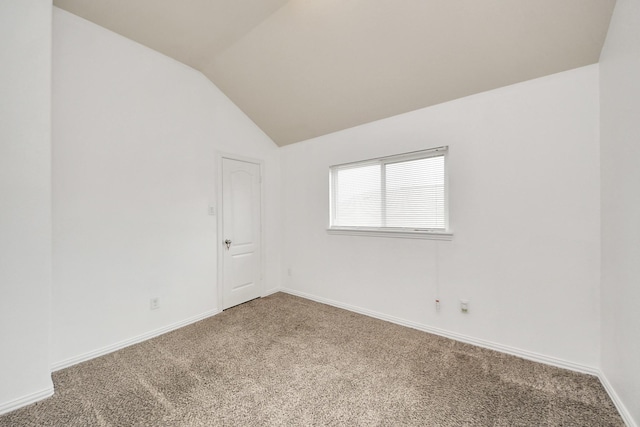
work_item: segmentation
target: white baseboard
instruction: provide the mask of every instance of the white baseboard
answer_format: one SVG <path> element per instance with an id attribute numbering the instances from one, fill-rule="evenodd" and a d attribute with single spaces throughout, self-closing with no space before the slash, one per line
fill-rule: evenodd
<path id="1" fill-rule="evenodd" d="M 629 427 L 638 427 L 638 424 L 636 424 L 631 415 L 615 391 L 615 390 L 605 375 L 601 370 L 598 375 L 598 376 L 606 391 L 616 407 L 626 425 Z"/>
<path id="2" fill-rule="evenodd" d="M 407 320 L 388 315 L 371 310 L 339 302 L 321 297 L 290 289 L 284 288 L 282 292 L 351 311 L 371 317 L 441 336 L 462 342 L 493 350 L 523 358 L 529 360 L 582 373 L 598 376 L 600 372 L 598 368 L 575 363 L 570 361 L 525 350 L 476 338 Z"/>
<path id="3" fill-rule="evenodd" d="M 597 376 L 614 404 L 625 424 L 629 427 L 640 427 L 634 420 L 624 404 L 605 375 L 600 369 L 541 354 L 471 337 L 422 324 L 387 315 L 370 310 L 287 288 L 284 288 L 280 291 L 286 293 L 347 310 L 375 318 L 448 338 L 516 356 L 532 361 L 591 375 Z"/>
<path id="4" fill-rule="evenodd" d="M 533 352 L 484 340 L 410 321 L 370 310 L 287 288 L 278 287 L 267 291 L 262 295 L 265 297 L 280 292 L 289 294 L 393 323 L 470 344 L 512 355 L 536 362 L 597 376 L 612 400 L 624 421 L 628 427 L 640 427 L 635 422 L 603 372 L 596 368 Z M 219 310 L 212 310 L 201 314 L 123 341 L 52 364 L 52 371 L 56 371 L 112 352 L 180 328 L 218 314 Z M 2 404 L 0 404 L 0 415 L 49 397 L 54 394 L 53 385 L 45 389 Z"/>
<path id="5" fill-rule="evenodd" d="M 149 332 L 120 342 L 107 346 L 76 356 L 60 361 L 53 363 L 51 368 L 52 372 L 66 368 L 74 365 L 118 350 L 163 334 L 188 325 L 212 316 L 218 314 L 219 310 L 212 310 L 179 322 Z M 279 287 L 264 292 L 262 296 L 265 297 L 282 291 L 283 289 Z"/>
<path id="6" fill-rule="evenodd" d="M 53 363 L 51 368 L 52 372 L 101 356 L 141 342 L 180 328 L 215 315 L 219 313 L 218 309 L 208 311 L 192 317 L 146 333 L 98 349 L 76 356 L 60 361 Z"/>
<path id="7" fill-rule="evenodd" d="M 7 413 L 28 405 L 52 396 L 54 393 L 53 383 L 50 386 L 46 388 L 10 401 L 0 404 L 0 415 Z"/>

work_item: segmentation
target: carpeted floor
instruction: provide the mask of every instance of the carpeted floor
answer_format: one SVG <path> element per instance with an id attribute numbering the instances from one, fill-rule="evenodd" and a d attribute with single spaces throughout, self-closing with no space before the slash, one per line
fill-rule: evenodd
<path id="1" fill-rule="evenodd" d="M 597 378 L 536 363 L 443 338 L 281 293 L 241 305 L 216 316 L 159 337 L 54 373 L 55 396 L 0 417 L 0 426 L 326 426 L 620 426 L 624 424 Z"/>

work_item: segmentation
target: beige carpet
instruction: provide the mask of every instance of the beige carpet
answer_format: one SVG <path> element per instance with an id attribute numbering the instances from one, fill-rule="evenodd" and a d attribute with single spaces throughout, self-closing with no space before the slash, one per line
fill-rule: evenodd
<path id="1" fill-rule="evenodd" d="M 201 322 L 53 374 L 56 391 L 54 397 L 0 417 L 0 426 L 311 426 L 411 426 L 620 426 L 624 425 L 599 381 L 593 377 L 539 364 L 410 329 L 285 294 L 277 294 L 244 304 Z"/>

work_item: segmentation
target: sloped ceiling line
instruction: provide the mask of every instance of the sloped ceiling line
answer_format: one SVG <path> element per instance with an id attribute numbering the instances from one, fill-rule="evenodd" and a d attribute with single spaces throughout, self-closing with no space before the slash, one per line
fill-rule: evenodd
<path id="1" fill-rule="evenodd" d="M 277 143 L 281 146 L 476 93 L 598 62 L 615 2 L 610 0 L 402 0 L 201 0 L 185 2 L 170 0 L 112 0 L 108 1 L 54 0 L 55 5 L 158 51 L 201 71 Z"/>

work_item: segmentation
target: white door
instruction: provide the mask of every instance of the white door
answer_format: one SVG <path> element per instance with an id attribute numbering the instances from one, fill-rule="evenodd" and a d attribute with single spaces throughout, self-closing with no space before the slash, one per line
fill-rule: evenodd
<path id="1" fill-rule="evenodd" d="M 259 164 L 232 159 L 222 158 L 222 194 L 223 212 L 222 225 L 223 277 L 223 310 L 261 296 L 262 292 L 261 272 L 261 189 L 260 168 Z"/>

